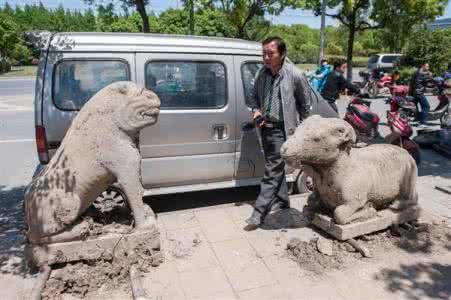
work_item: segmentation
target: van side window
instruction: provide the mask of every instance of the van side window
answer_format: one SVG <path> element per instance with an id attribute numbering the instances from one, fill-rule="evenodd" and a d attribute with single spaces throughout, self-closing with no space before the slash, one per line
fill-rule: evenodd
<path id="1" fill-rule="evenodd" d="M 394 63 L 399 57 L 400 56 L 395 56 L 385 55 L 386 56 L 383 56 L 381 61 L 383 62 L 381 63 Z"/>
<path id="2" fill-rule="evenodd" d="M 251 95 L 254 85 L 255 81 L 255 78 L 257 73 L 263 65 L 263 63 L 259 62 L 247 62 L 242 65 L 241 69 L 241 73 L 243 82 L 244 92 L 246 104 L 248 103 L 250 95 Z"/>
<path id="3" fill-rule="evenodd" d="M 57 63 L 54 71 L 53 88 L 53 100 L 56 107 L 63 110 L 78 110 L 96 93 L 101 89 L 110 84 L 117 81 L 126 81 L 130 80 L 129 71 L 129 67 L 127 63 L 119 60 L 64 60 Z"/>
<path id="4" fill-rule="evenodd" d="M 218 109 L 224 107 L 227 102 L 227 91 L 226 70 L 224 64 L 217 62 L 193 61 L 150 61 L 145 68 L 145 83 L 147 88 L 153 91 L 159 96 L 161 103 L 161 109 Z"/>

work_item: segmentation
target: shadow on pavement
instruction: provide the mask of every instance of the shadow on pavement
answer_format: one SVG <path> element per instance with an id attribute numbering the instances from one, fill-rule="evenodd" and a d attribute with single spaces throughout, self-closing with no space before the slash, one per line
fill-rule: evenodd
<path id="1" fill-rule="evenodd" d="M 214 190 L 194 192 L 163 195 L 149 196 L 144 198 L 144 202 L 151 206 L 155 213 L 162 213 L 172 211 L 182 210 L 212 206 L 233 203 L 238 203 L 235 205 L 245 204 L 245 202 L 253 202 L 258 197 L 259 187 L 244 187 L 229 189 Z"/>
<path id="2" fill-rule="evenodd" d="M 430 175 L 435 176 L 440 176 L 444 178 L 451 178 L 451 160 L 446 158 L 432 150 L 426 149 L 421 149 L 421 162 L 418 168 L 418 176 L 426 176 Z"/>
<path id="3" fill-rule="evenodd" d="M 7 188 L 4 186 L 0 186 L 0 269 L 0 273 L 5 273 L 20 274 L 24 275 L 26 271 L 23 252 L 25 240 L 25 235 L 24 235 L 26 228 L 24 219 L 23 202 L 25 186 L 11 188 Z"/>
<path id="4" fill-rule="evenodd" d="M 395 292 L 402 294 L 402 298 L 414 300 L 419 300 L 428 297 L 434 299 L 450 299 L 451 295 L 451 281 L 449 280 L 451 277 L 451 265 L 435 263 L 417 263 L 419 264 L 405 265 L 401 265 L 399 269 L 383 269 L 382 271 L 375 275 L 375 279 L 384 282 L 388 291 Z"/>

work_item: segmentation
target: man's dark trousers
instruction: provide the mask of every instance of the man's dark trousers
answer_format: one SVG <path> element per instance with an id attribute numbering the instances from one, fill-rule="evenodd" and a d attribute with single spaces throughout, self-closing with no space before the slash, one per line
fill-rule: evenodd
<path id="1" fill-rule="evenodd" d="M 283 122 L 277 124 L 269 124 L 274 126 L 272 127 L 263 126 L 261 130 L 262 145 L 263 147 L 265 159 L 265 169 L 264 176 L 261 182 L 260 193 L 255 203 L 255 210 L 259 212 L 263 218 L 268 213 L 272 205 L 279 201 L 282 201 L 284 207 L 289 207 L 288 189 L 285 176 L 285 163 L 280 153 L 280 149 L 286 138 Z"/>

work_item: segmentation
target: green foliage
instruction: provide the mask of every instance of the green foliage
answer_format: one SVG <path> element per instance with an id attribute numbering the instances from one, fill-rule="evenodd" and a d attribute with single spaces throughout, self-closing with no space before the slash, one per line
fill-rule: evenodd
<path id="1" fill-rule="evenodd" d="M 22 43 L 16 43 L 10 55 L 10 58 L 15 61 L 14 65 L 18 63 L 22 65 L 26 65 L 30 63 L 32 58 L 32 51 L 26 46 Z"/>
<path id="2" fill-rule="evenodd" d="M 412 34 L 407 46 L 406 53 L 406 63 L 412 66 L 417 66 L 423 62 L 427 62 L 430 64 L 432 72 L 440 74 L 445 71 L 448 63 L 451 62 L 451 29 L 444 29 L 431 31 L 426 29 L 418 29 Z"/>
<path id="3" fill-rule="evenodd" d="M 416 71 L 418 69 L 414 67 L 405 66 L 400 68 L 399 67 L 400 77 L 399 81 L 405 84 L 408 84 L 410 80 Z"/>
<path id="4" fill-rule="evenodd" d="M 343 55 L 343 51 L 342 48 L 337 45 L 333 42 L 328 42 L 326 47 L 325 51 L 327 55 L 339 56 Z"/>
<path id="5" fill-rule="evenodd" d="M 0 16 L 0 56 L 4 58 L 9 58 L 14 48 L 14 45 L 20 42 L 18 31 L 16 30 L 17 26 L 11 17 L 2 13 Z"/>
<path id="6" fill-rule="evenodd" d="M 233 37 L 233 27 L 228 23 L 226 18 L 224 14 L 218 10 L 204 9 L 196 12 L 195 17 L 195 31 L 196 35 L 206 36 L 229 37 Z"/>
<path id="7" fill-rule="evenodd" d="M 11 64 L 7 61 L 9 60 L 3 59 L 0 58 L 0 74 L 8 72 L 11 70 Z"/>
<path id="8" fill-rule="evenodd" d="M 319 46 L 313 44 L 307 43 L 308 44 L 303 44 L 300 48 L 300 54 L 303 59 L 302 61 L 306 63 L 314 63 L 318 61 Z"/>

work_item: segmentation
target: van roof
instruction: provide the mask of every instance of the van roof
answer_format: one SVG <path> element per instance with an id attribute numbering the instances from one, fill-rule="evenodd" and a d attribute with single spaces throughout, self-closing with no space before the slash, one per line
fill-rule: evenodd
<path id="1" fill-rule="evenodd" d="M 158 34 L 126 33 L 70 32 L 63 32 L 61 33 L 54 33 L 52 37 L 45 46 L 44 50 L 69 52 L 76 51 L 99 52 L 164 52 L 197 53 L 230 54 L 256 55 L 261 56 L 261 43 L 253 42 L 238 39 L 194 36 Z"/>

